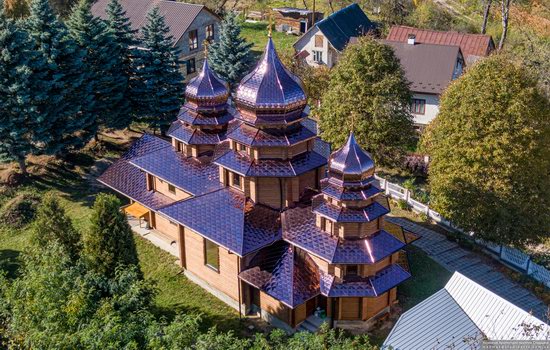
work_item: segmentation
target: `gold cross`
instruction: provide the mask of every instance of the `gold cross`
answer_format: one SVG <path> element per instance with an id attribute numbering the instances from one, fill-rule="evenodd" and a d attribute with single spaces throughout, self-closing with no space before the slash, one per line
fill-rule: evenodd
<path id="1" fill-rule="evenodd" d="M 269 15 L 268 33 L 268 37 L 271 37 L 272 35 L 272 31 L 273 17 L 271 11 Z"/>
<path id="2" fill-rule="evenodd" d="M 208 56 L 208 47 L 210 43 L 209 41 L 205 39 L 203 42 L 204 50 L 204 55 L 206 59 Z"/>

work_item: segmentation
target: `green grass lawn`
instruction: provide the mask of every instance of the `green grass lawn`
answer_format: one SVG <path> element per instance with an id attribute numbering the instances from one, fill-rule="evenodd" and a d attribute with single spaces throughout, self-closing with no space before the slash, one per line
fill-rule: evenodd
<path id="1" fill-rule="evenodd" d="M 450 278 L 452 274 L 432 259 L 425 253 L 415 246 L 410 245 L 406 248 L 408 256 L 412 277 L 398 287 L 398 298 L 402 307 L 405 311 L 411 308 L 444 287 L 444 286 Z"/>
<path id="2" fill-rule="evenodd" d="M 257 56 L 261 55 L 267 42 L 267 22 L 259 22 L 255 23 L 243 22 L 241 35 L 249 42 L 253 43 L 252 51 Z M 281 54 L 285 53 L 290 54 L 294 52 L 293 45 L 299 37 L 294 35 L 289 35 L 273 30 L 272 34 L 272 38 L 275 44 L 277 51 Z"/>
<path id="3" fill-rule="evenodd" d="M 155 281 L 157 290 L 155 312 L 160 316 L 171 318 L 177 313 L 201 314 L 204 329 L 214 326 L 223 331 L 233 330 L 239 334 L 244 332 L 244 324 L 239 321 L 238 313 L 191 281 L 180 273 L 180 268 L 175 264 L 176 258 L 156 247 L 143 238 L 135 236 L 136 244 L 142 269 L 146 278 Z M 92 162 L 87 161 L 85 166 L 68 167 L 64 164 L 47 166 L 47 171 L 41 175 L 30 179 L 29 184 L 17 189 L 17 193 L 24 191 L 34 191 L 42 193 L 46 191 L 54 191 L 59 194 L 62 204 L 71 218 L 76 228 L 83 232 L 89 227 L 89 220 L 91 213 L 91 206 L 97 193 L 82 176 L 90 169 Z M 5 226 L 0 226 L 0 270 L 6 271 L 10 277 L 15 276 L 20 265 L 19 256 L 29 244 L 31 234 L 29 228 L 15 229 Z M 0 200 L 0 207 L 8 199 L 3 197 Z"/>

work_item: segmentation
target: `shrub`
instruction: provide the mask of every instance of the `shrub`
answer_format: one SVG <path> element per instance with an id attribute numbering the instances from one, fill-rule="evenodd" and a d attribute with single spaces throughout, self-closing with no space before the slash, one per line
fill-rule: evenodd
<path id="1" fill-rule="evenodd" d="M 406 201 L 402 199 L 399 199 L 397 202 L 397 204 L 399 208 L 404 210 L 408 210 L 408 205 Z"/>
<path id="2" fill-rule="evenodd" d="M 423 155 L 413 154 L 408 154 L 403 160 L 402 167 L 406 170 L 410 172 L 415 175 L 422 176 L 427 176 L 428 170 L 428 163 L 425 162 Z"/>
<path id="3" fill-rule="evenodd" d="M 38 204 L 39 204 L 40 200 L 38 195 L 31 193 L 22 193 L 9 200 L 0 210 L 0 219 L 1 223 L 16 228 L 20 228 L 31 222 L 34 218 Z"/>
<path id="4" fill-rule="evenodd" d="M 421 221 L 425 222 L 429 222 L 429 218 L 427 214 L 423 213 L 419 213 L 418 215 Z"/>

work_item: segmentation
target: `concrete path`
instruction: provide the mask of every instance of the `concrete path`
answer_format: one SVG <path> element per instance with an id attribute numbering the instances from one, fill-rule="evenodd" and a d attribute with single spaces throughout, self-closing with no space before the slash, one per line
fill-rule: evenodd
<path id="1" fill-rule="evenodd" d="M 434 260 L 451 272 L 457 271 L 471 279 L 500 296 L 528 312 L 532 311 L 534 315 L 540 319 L 545 320 L 548 308 L 545 304 L 529 291 L 510 279 L 505 275 L 484 262 L 474 253 L 459 247 L 457 243 L 449 241 L 444 235 L 414 223 L 404 218 L 388 217 L 387 220 L 393 223 L 400 225 L 407 230 L 420 235 L 422 237 L 412 244 L 425 252 Z"/>
<path id="2" fill-rule="evenodd" d="M 154 245 L 169 253 L 175 257 L 179 258 L 179 251 L 176 242 L 170 239 L 170 238 L 156 230 L 146 228 L 144 223 L 140 224 L 138 219 L 128 216 L 128 221 L 130 225 L 132 230 L 137 234 L 143 237 L 148 240 Z"/>

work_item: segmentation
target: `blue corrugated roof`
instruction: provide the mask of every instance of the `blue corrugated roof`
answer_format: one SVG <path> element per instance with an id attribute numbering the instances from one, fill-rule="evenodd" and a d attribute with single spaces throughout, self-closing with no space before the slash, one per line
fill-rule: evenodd
<path id="1" fill-rule="evenodd" d="M 359 6 L 358 4 L 354 3 L 332 14 L 316 24 L 316 25 L 327 38 L 334 48 L 341 52 L 345 48 L 351 37 L 358 37 L 375 28 L 377 26 L 372 22 L 369 19 Z"/>

